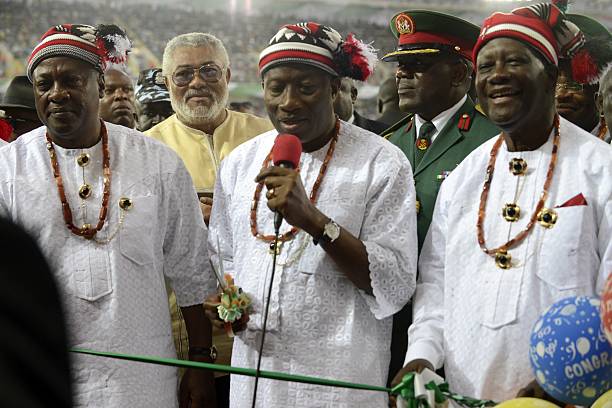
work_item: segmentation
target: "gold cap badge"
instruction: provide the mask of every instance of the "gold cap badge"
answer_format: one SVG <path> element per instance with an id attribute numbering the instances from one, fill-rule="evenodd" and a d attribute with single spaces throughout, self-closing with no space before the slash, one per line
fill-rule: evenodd
<path id="1" fill-rule="evenodd" d="M 402 13 L 397 16 L 395 20 L 395 26 L 397 31 L 400 35 L 404 34 L 413 34 L 415 27 L 413 20 L 407 15 Z"/>

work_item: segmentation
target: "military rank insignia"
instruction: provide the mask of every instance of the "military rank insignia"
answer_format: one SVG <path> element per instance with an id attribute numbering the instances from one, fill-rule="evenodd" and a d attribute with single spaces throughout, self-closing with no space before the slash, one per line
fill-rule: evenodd
<path id="1" fill-rule="evenodd" d="M 397 31 L 400 35 L 410 34 L 414 34 L 414 27 L 415 29 L 414 23 L 411 17 L 407 15 L 402 13 L 396 17 L 395 22 L 395 27 Z"/>
<path id="2" fill-rule="evenodd" d="M 421 150 L 422 151 L 426 150 L 429 146 L 429 142 L 428 140 L 424 138 L 419 138 L 421 139 L 417 139 L 416 144 L 417 149 Z"/>

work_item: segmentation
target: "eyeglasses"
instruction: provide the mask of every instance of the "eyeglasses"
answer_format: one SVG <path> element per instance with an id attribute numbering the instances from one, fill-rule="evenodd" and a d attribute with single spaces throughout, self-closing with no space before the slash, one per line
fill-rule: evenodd
<path id="1" fill-rule="evenodd" d="M 556 93 L 565 92 L 582 92 L 584 89 L 584 85 L 577 82 L 572 81 L 570 82 L 558 82 L 556 85 L 555 89 Z"/>
<path id="2" fill-rule="evenodd" d="M 212 83 L 218 82 L 221 78 L 223 73 L 223 69 L 215 64 L 205 64 L 198 68 L 194 67 L 179 67 L 172 75 L 172 80 L 175 85 L 180 87 L 187 86 L 193 79 L 197 70 L 201 79 L 207 82 Z"/>

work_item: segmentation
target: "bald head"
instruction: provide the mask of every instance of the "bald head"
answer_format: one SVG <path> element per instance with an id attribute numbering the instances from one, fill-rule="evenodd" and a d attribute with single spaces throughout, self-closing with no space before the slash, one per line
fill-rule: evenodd
<path id="1" fill-rule="evenodd" d="M 99 113 L 101 118 L 108 122 L 131 128 L 135 128 L 135 112 L 134 89 L 132 81 L 128 74 L 118 69 L 109 69 L 104 74 L 104 78 L 105 84 L 103 96 L 100 100 Z"/>

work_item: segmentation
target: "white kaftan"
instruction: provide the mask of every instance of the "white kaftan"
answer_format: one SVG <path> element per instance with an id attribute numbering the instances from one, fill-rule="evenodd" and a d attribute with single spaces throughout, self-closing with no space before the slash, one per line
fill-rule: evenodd
<path id="1" fill-rule="evenodd" d="M 119 226 L 119 198 L 128 196 L 133 202 L 133 208 L 125 212 L 124 223 L 109 244 L 102 245 L 72 234 L 66 227 L 46 145 L 45 127 L 40 127 L 0 150 L 0 213 L 21 225 L 35 238 L 49 261 L 63 296 L 69 331 L 69 346 L 116 352 L 175 357 L 164 277 L 169 277 L 176 292 L 179 304 L 185 306 L 201 303 L 205 296 L 215 291 L 215 279 L 207 260 L 206 231 L 190 176 L 178 156 L 168 148 L 134 130 L 106 123 L 109 139 L 110 162 L 112 174 L 108 216 L 104 227 L 97 235 L 98 239 L 109 238 Z M 178 405 L 176 394 L 177 377 L 175 368 L 78 355 L 72 355 L 76 407 L 174 407 Z M 102 199 L 102 141 L 88 149 L 66 149 L 54 145 L 68 201 L 72 210 L 74 223 L 79 226 L 86 222 L 96 226 Z M 92 196 L 82 201 L 77 193 L 84 180 L 93 186 Z M 89 153 L 92 159 L 86 167 L 79 167 L 75 159 L 82 153 Z"/>
<path id="2" fill-rule="evenodd" d="M 536 222 L 533 229 L 519 245 L 509 249 L 514 266 L 506 271 L 497 267 L 494 259 L 483 252 L 478 245 L 476 228 L 480 195 L 483 186 L 490 151 L 497 138 L 491 139 L 469 155 L 442 185 L 437 201 L 432 223 L 419 260 L 420 275 L 414 301 L 414 322 L 409 331 L 409 343 L 406 362 L 419 358 L 426 359 L 438 367 L 444 364 L 446 376 L 452 391 L 472 397 L 493 399 L 499 401 L 513 398 L 519 390 L 535 378 L 530 367 L 528 352 L 532 327 L 541 314 L 557 300 L 574 295 L 593 295 L 599 292 L 612 268 L 612 148 L 566 120 L 561 118 L 558 158 L 545 207 L 554 209 L 558 216 L 555 226 L 548 229 Z M 525 228 L 541 195 L 551 155 L 553 136 L 536 151 L 509 152 L 504 144 L 500 147 L 488 198 L 484 228 L 487 248 L 498 247 Z M 514 202 L 520 206 L 520 220 L 510 223 L 501 216 L 503 205 Z M 526 176 L 515 176 L 508 170 L 511 158 L 523 158 L 527 164 Z M 587 205 L 563 205 L 570 199 L 580 194 L 584 196 Z"/>
<path id="3" fill-rule="evenodd" d="M 374 297 L 361 291 L 345 276 L 321 247 L 313 244 L 312 237 L 302 231 L 292 241 L 285 243 L 278 260 L 266 333 L 262 369 L 322 377 L 383 386 L 386 380 L 389 361 L 392 317 L 410 298 L 414 290 L 417 253 L 415 195 L 410 164 L 400 150 L 385 140 L 353 125 L 341 122 L 336 148 L 320 188 L 317 208 L 362 241 L 367 249 Z M 268 287 L 272 261 L 268 243 L 254 238 L 249 226 L 250 208 L 256 184 L 254 180 L 278 133 L 271 130 L 236 148 L 223 162 L 216 185 L 210 227 L 209 250 L 216 266 L 216 238 L 220 239 L 225 271 L 233 274 L 237 283 L 254 299 L 254 310 L 246 331 L 235 338 L 231 365 L 255 368 L 262 332 L 264 297 Z M 282 407 L 386 407 L 387 396 L 383 393 L 359 391 L 261 379 L 258 389 L 258 406 L 267 408 Z M 300 173 L 306 192 L 310 193 L 328 149 L 329 144 L 318 150 L 301 156 Z M 254 379 L 232 375 L 231 386 L 231 407 L 250 407 Z M 273 235 L 273 213 L 266 207 L 265 188 L 261 195 L 257 217 L 259 232 Z M 291 228 L 284 222 L 281 228 L 281 234 Z"/>

